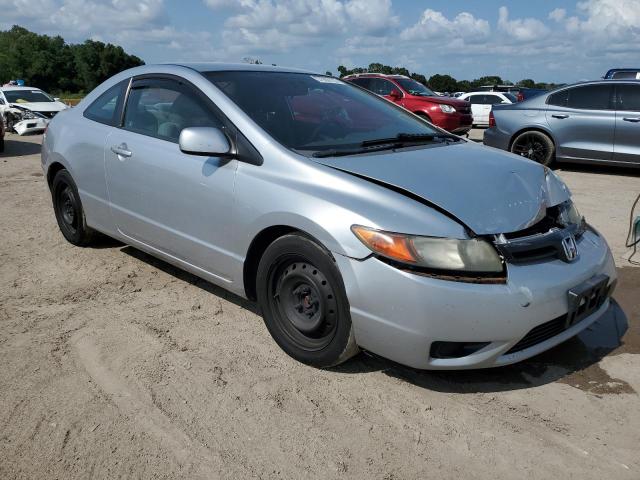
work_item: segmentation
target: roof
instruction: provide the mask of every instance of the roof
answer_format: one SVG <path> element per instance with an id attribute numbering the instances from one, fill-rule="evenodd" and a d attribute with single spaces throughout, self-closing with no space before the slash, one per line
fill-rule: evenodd
<path id="1" fill-rule="evenodd" d="M 169 65 L 181 66 L 195 70 L 199 72 L 222 71 L 251 71 L 274 72 L 305 73 L 313 74 L 317 72 L 294 68 L 260 64 L 236 63 L 204 62 L 200 63 L 178 62 L 170 62 Z"/>
<path id="2" fill-rule="evenodd" d="M 10 85 L 12 86 L 0 86 L 0 90 L 5 91 L 11 91 L 30 90 L 38 90 L 42 91 L 42 90 L 36 87 L 22 86 Z"/>
<path id="3" fill-rule="evenodd" d="M 375 72 L 364 72 L 362 73 L 357 73 L 346 75 L 346 76 L 342 78 L 346 78 L 363 77 L 370 76 L 374 77 L 395 78 L 411 78 L 404 75 L 398 74 L 387 74 Z"/>

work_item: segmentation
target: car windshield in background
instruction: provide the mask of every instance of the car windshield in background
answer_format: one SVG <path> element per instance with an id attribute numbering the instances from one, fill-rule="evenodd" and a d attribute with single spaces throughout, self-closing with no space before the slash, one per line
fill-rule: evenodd
<path id="1" fill-rule="evenodd" d="M 205 73 L 206 77 L 232 100 L 255 122 L 280 143 L 288 148 L 303 152 L 334 151 L 345 151 L 371 142 L 405 136 L 416 138 L 441 135 L 441 133 L 402 109 L 385 100 L 340 80 L 328 76 L 281 72 L 217 71 Z"/>
<path id="2" fill-rule="evenodd" d="M 412 79 L 400 78 L 393 79 L 399 84 L 408 92 L 412 95 L 423 96 L 438 96 L 437 94 L 422 84 Z"/>
<path id="3" fill-rule="evenodd" d="M 15 104 L 24 103 L 49 102 L 53 102 L 55 100 L 45 93 L 39 90 L 24 90 L 4 90 L 3 92 L 6 98 L 9 103 L 17 103 Z"/>

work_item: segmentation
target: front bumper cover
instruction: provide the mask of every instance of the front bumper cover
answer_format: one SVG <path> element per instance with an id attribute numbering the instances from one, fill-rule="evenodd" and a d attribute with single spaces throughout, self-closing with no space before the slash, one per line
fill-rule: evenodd
<path id="1" fill-rule="evenodd" d="M 476 284 L 450 281 L 418 275 L 399 270 L 373 257 L 361 261 L 335 254 L 338 266 L 343 276 L 349 300 L 356 341 L 362 348 L 402 364 L 421 369 L 460 369 L 494 367 L 517 362 L 538 354 L 566 340 L 594 322 L 609 308 L 610 303 L 608 297 L 598 310 L 561 333 L 531 347 L 512 353 L 506 353 L 537 326 L 568 313 L 569 309 L 568 291 L 598 274 L 608 275 L 610 286 L 617 278 L 613 259 L 605 240 L 592 231 L 586 231 L 578 241 L 580 256 L 570 264 L 556 258 L 529 264 L 508 264 L 507 284 Z M 431 343 L 436 342 L 488 342 L 485 347 L 470 355 L 458 358 L 431 358 L 430 353 Z"/>

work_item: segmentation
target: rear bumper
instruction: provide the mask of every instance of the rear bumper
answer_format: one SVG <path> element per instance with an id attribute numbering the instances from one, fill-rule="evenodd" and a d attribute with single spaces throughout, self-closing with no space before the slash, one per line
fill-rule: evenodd
<path id="1" fill-rule="evenodd" d="M 484 145 L 490 146 L 496 148 L 509 151 L 510 136 L 505 132 L 500 131 L 497 127 L 491 127 L 484 131 Z"/>
<path id="2" fill-rule="evenodd" d="M 569 309 L 568 290 L 599 274 L 608 275 L 610 284 L 617 278 L 612 256 L 604 239 L 589 230 L 578 242 L 580 257 L 572 263 L 553 260 L 538 264 L 508 265 L 508 279 L 506 284 L 475 284 L 450 281 L 417 275 L 399 270 L 372 257 L 365 260 L 358 260 L 336 255 L 336 260 L 345 281 L 357 343 L 363 348 L 384 357 L 412 367 L 423 369 L 463 369 L 493 367 L 518 362 L 542 352 L 566 340 L 588 326 L 606 312 L 610 304 L 608 297 L 598 310 L 574 325 L 552 337 L 521 350 L 507 353 L 534 328 L 566 314 Z M 432 342 L 487 342 L 486 346 L 469 355 L 455 358 L 434 358 L 430 355 Z"/>

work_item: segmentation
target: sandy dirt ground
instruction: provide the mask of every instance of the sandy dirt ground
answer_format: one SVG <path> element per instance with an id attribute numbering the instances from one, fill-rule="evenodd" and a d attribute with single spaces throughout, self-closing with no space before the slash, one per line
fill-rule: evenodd
<path id="1" fill-rule="evenodd" d="M 640 469 L 640 268 L 626 267 L 623 248 L 615 247 L 621 282 L 615 296 L 621 306 L 578 337 L 532 360 L 507 368 L 470 372 L 419 372 L 363 353 L 339 368 L 324 371 L 304 366 L 287 357 L 269 337 L 255 305 L 124 245 L 107 240 L 95 248 L 79 249 L 66 243 L 57 228 L 39 161 L 39 137 L 20 138 L 9 134 L 6 152 L 0 159 L 0 479 L 229 478 L 284 478 L 449 479 L 512 478 L 639 479 Z M 574 190 L 579 205 L 616 247 L 620 246 L 632 193 L 640 191 L 640 178 L 626 172 L 572 168 L 559 170 Z"/>

